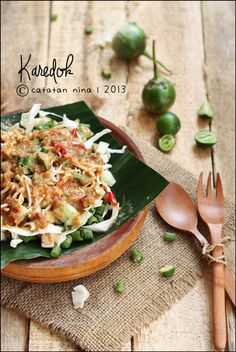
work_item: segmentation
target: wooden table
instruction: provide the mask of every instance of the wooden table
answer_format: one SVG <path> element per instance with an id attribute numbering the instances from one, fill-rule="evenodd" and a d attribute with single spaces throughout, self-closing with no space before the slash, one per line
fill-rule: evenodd
<path id="1" fill-rule="evenodd" d="M 97 43 L 104 37 L 108 38 L 126 22 L 135 21 L 144 28 L 148 36 L 148 46 L 151 50 L 151 39 L 156 38 L 158 57 L 175 72 L 171 79 L 176 83 L 177 99 L 172 111 L 181 116 L 182 128 L 178 134 L 176 148 L 165 157 L 174 160 L 198 176 L 200 171 L 221 171 L 226 197 L 233 199 L 234 169 L 234 2 L 230 1 L 173 1 L 79 1 L 2 1 L 3 16 L 2 21 L 2 100 L 4 113 L 21 107 L 23 99 L 16 95 L 16 88 L 19 84 L 18 73 L 21 53 L 26 59 L 31 52 L 31 64 L 51 65 L 52 59 L 57 58 L 59 64 L 63 66 L 67 57 L 71 52 L 74 56 L 73 69 L 74 75 L 66 78 L 60 78 L 57 86 L 68 89 L 67 94 L 53 93 L 49 95 L 61 104 L 84 99 L 95 112 L 118 125 L 127 126 L 144 139 L 156 144 L 155 121 L 142 107 L 140 96 L 144 82 L 152 77 L 152 64 L 145 57 L 128 64 L 115 58 L 110 48 L 100 49 Z M 124 342 L 123 351 L 211 351 L 210 276 L 202 278 L 190 292 L 157 321 Z M 51 333 L 28 319 L 6 309 L 2 309 L 2 351 L 76 351 L 77 347 Z M 218 134 L 219 142 L 213 150 L 202 150 L 196 147 L 192 137 L 201 128 L 210 128 Z M 197 118 L 196 111 L 207 95 L 214 106 L 215 116 L 212 125 Z M 227 313 L 229 344 L 229 351 L 235 350 L 234 339 L 234 314 L 230 304 L 227 300 Z M 33 77 L 28 87 L 56 87 L 52 78 Z M 101 92 L 105 84 L 126 85 L 128 91 L 124 94 L 113 93 L 107 94 Z M 71 93 L 73 88 L 82 87 L 95 89 L 98 85 L 101 89 L 100 93 Z M 101 69 L 111 67 L 112 77 L 109 81 L 101 77 Z M 227 250 L 228 263 L 233 267 L 233 244 Z M 89 36 L 84 34 L 84 27 L 91 24 L 95 31 Z M 28 96 L 38 103 L 41 99 L 40 95 L 32 93 Z M 57 21 L 49 21 L 52 14 L 57 14 Z"/>

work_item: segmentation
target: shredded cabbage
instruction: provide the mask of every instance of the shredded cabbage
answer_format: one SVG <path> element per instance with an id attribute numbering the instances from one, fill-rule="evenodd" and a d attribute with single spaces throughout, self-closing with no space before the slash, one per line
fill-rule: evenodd
<path id="1" fill-rule="evenodd" d="M 83 226 L 83 228 L 86 228 L 91 230 L 95 232 L 104 232 L 108 230 L 113 224 L 116 220 L 119 212 L 119 203 L 117 206 L 113 206 L 112 209 L 112 213 L 111 218 L 106 220 L 99 223 L 96 223 L 91 225 Z"/>
<path id="2" fill-rule="evenodd" d="M 100 132 L 96 134 L 85 142 L 84 141 L 84 145 L 86 149 L 90 149 L 93 146 L 94 142 L 101 138 L 102 136 L 111 132 L 111 130 L 109 129 L 105 129 Z"/>
<path id="3" fill-rule="evenodd" d="M 20 124 L 26 129 L 27 133 L 31 133 L 34 127 L 34 120 L 38 113 L 39 113 L 41 104 L 34 104 L 29 112 L 25 113 L 22 113 L 21 118 Z"/>
<path id="4" fill-rule="evenodd" d="M 78 127 L 78 123 L 75 121 L 68 119 L 64 113 L 63 118 L 63 126 L 66 127 L 70 128 L 74 129 L 72 128 L 76 128 Z"/>
<path id="5" fill-rule="evenodd" d="M 34 232 L 17 227 L 9 226 L 2 226 L 2 230 L 6 230 L 12 233 L 23 236 L 35 236 L 41 234 L 49 233 L 56 234 L 60 234 L 62 231 L 61 227 L 51 224 L 49 224 L 46 228 L 40 229 Z"/>

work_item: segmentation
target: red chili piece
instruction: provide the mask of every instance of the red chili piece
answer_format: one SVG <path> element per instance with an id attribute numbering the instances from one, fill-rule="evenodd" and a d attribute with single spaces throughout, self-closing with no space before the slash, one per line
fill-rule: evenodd
<path id="1" fill-rule="evenodd" d="M 113 205 L 117 205 L 118 203 L 116 199 L 115 194 L 112 192 L 107 192 L 104 196 L 104 200 L 107 202 L 112 204 Z"/>
<path id="2" fill-rule="evenodd" d="M 66 155 L 67 151 L 65 147 L 58 143 L 55 143 L 54 146 L 57 152 L 61 152 L 62 157 L 64 157 Z"/>
<path id="3" fill-rule="evenodd" d="M 74 138 L 78 138 L 77 137 L 78 128 L 74 128 L 73 130 L 72 128 L 72 135 Z"/>

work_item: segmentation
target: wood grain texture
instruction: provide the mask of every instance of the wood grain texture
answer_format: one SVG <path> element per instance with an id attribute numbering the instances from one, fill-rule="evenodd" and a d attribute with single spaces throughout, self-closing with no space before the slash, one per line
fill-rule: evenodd
<path id="1" fill-rule="evenodd" d="M 30 71 L 38 62 L 45 66 L 47 62 L 47 53 L 49 22 L 49 2 L 29 1 L 1 1 L 2 19 L 2 51 L 1 70 L 2 74 L 1 85 L 2 91 L 1 102 L 5 104 L 6 111 L 10 111 L 16 108 L 20 109 L 24 98 L 17 95 L 16 88 L 20 83 L 20 76 L 17 74 L 20 68 L 20 55 L 23 55 L 23 63 L 26 63 L 31 53 L 31 60 L 27 67 Z M 37 81 L 37 86 L 44 86 L 45 81 L 45 77 L 31 77 L 30 83 L 27 77 L 27 74 L 23 74 L 23 81 L 29 88 L 33 87 Z M 33 99 L 34 97 L 33 93 L 29 93 L 27 97 Z"/>
<path id="2" fill-rule="evenodd" d="M 18 108 L 22 100 L 14 93 L 17 67 L 15 59 L 22 49 L 36 53 L 41 63 L 57 56 L 62 64 L 69 53 L 75 53 L 74 67 L 76 73 L 71 80 L 63 82 L 68 89 L 76 85 L 87 87 L 114 83 L 127 84 L 128 90 L 123 96 L 111 94 L 71 94 L 59 95 L 51 94 L 60 104 L 83 99 L 99 114 L 119 125 L 129 125 L 138 135 L 155 144 L 155 119 L 143 110 L 140 98 L 143 84 L 152 77 L 152 64 L 145 58 L 141 58 L 135 62 L 128 64 L 116 59 L 110 48 L 102 50 L 97 47 L 96 42 L 105 32 L 109 32 L 109 36 L 129 20 L 134 20 L 142 26 L 149 35 L 148 46 L 150 50 L 152 37 L 157 40 L 158 57 L 175 72 L 171 79 L 176 82 L 177 99 L 173 109 L 181 118 L 182 126 L 177 138 L 177 143 L 172 153 L 166 156 L 176 161 L 197 175 L 203 169 L 207 171 L 211 170 L 211 159 L 209 151 L 198 150 L 193 143 L 193 137 L 198 129 L 208 127 L 208 122 L 196 119 L 196 110 L 205 98 L 207 90 L 218 115 L 228 117 L 215 119 L 213 126 L 221 140 L 227 135 L 231 137 L 215 148 L 215 159 L 218 171 L 223 170 L 224 187 L 227 191 L 226 196 L 230 197 L 233 179 L 233 168 L 231 144 L 234 140 L 232 128 L 233 124 L 232 75 L 233 49 L 232 38 L 234 38 L 232 2 L 204 2 L 203 9 L 205 40 L 205 50 L 202 32 L 202 20 L 200 2 L 180 2 L 108 1 L 81 2 L 65 1 L 53 1 L 51 12 L 58 15 L 58 20 L 49 24 L 50 11 L 48 2 L 6 2 L 2 4 L 4 10 L 3 23 L 3 46 L 2 71 L 4 75 L 2 97 L 10 107 L 8 111 Z M 132 349 L 136 351 L 162 351 L 166 350 L 199 351 L 211 351 L 210 277 L 204 274 L 203 278 L 186 296 L 159 319 L 134 337 Z M 38 346 L 46 346 L 46 350 L 74 350 L 71 346 L 31 322 L 30 330 L 29 351 L 36 351 Z M 11 329 L 17 327 L 18 322 L 7 309 L 2 321 L 11 321 L 4 328 L 3 350 L 10 351 L 15 343 L 15 350 L 22 350 L 22 345 L 11 339 Z M 111 67 L 113 77 L 108 81 L 101 77 L 102 65 Z M 207 88 L 203 79 L 204 51 L 206 56 L 208 75 Z M 228 314 L 228 331 L 234 331 L 234 314 Z M 90 36 L 85 36 L 83 32 L 85 25 L 92 25 L 95 32 Z M 51 80 L 37 79 L 37 85 L 53 86 Z M 229 340 L 230 351 L 235 350 L 234 339 L 231 334 Z M 14 73 L 9 73 L 5 67 L 15 65 Z M 227 256 L 230 266 L 233 270 L 233 256 Z M 28 33 L 21 35 L 26 22 Z M 122 350 L 131 350 L 130 341 Z M 224 86 L 218 87 L 223 78 Z M 217 38 L 221 38 L 220 46 Z M 16 34 L 14 27 L 19 29 Z"/>
<path id="3" fill-rule="evenodd" d="M 204 36 L 206 68 L 206 84 L 209 98 L 214 107 L 215 115 L 212 125 L 212 129 L 217 135 L 220 142 L 216 145 L 213 157 L 215 171 L 220 172 L 222 180 L 225 196 L 230 199 L 235 200 L 235 131 L 233 127 L 235 124 L 235 102 L 234 104 L 235 91 L 235 3 L 231 1 L 206 1 L 202 3 L 202 11 L 204 28 Z M 228 335 L 228 349 L 234 352 L 236 348 L 235 341 L 235 310 L 226 296 L 226 304 Z M 235 242 L 231 242 L 225 249 L 226 259 L 230 269 L 235 273 Z"/>
<path id="4" fill-rule="evenodd" d="M 29 328 L 29 320 L 26 318 L 11 310 L 1 307 L 1 322 L 2 320 L 1 329 L 1 352 L 10 351 L 14 351 L 19 352 L 28 350 L 28 346 L 29 338 L 28 334 Z"/>

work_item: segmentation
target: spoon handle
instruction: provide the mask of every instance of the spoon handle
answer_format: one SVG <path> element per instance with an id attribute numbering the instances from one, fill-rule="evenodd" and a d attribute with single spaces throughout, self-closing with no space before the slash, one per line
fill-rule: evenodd
<path id="1" fill-rule="evenodd" d="M 225 289 L 230 299 L 234 306 L 235 306 L 235 294 L 236 296 L 235 287 L 235 280 L 234 276 L 227 266 L 225 268 Z M 207 240 L 205 238 L 198 230 L 199 229 L 194 229 L 192 232 L 202 246 L 204 246 L 206 243 L 207 245 Z"/>

